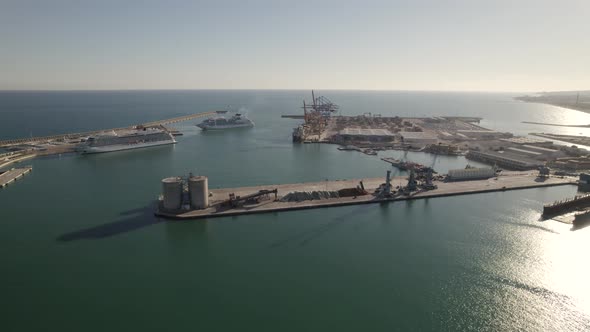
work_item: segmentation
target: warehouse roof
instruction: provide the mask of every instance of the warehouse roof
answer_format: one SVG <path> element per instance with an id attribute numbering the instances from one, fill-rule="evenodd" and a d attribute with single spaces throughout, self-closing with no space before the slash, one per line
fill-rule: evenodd
<path id="1" fill-rule="evenodd" d="M 392 136 L 390 137 L 396 136 L 389 131 L 390 130 L 384 129 L 369 129 L 349 128 L 343 128 L 339 133 L 340 135 L 355 136 Z"/>
<path id="2" fill-rule="evenodd" d="M 552 144 L 552 142 L 550 141 L 526 137 L 514 137 L 510 138 L 500 139 L 501 141 L 514 143 L 517 144 Z"/>
<path id="3" fill-rule="evenodd" d="M 417 132 L 403 131 L 398 133 L 398 134 L 406 139 L 434 139 L 438 138 L 433 134 L 428 132 Z"/>
<path id="4" fill-rule="evenodd" d="M 517 148 L 513 147 L 509 147 L 506 149 L 513 151 L 528 154 L 537 156 L 542 154 L 539 152 L 531 151 Z"/>

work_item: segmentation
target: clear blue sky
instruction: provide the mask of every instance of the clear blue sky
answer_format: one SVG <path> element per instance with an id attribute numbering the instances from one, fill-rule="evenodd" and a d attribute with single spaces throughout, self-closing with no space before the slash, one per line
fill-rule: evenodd
<path id="1" fill-rule="evenodd" d="M 590 89 L 590 0 L 496 0 L 332 1 L 174 1 L 124 1 L 0 0 L 0 89 L 312 89 L 440 90 L 525 91 Z"/>

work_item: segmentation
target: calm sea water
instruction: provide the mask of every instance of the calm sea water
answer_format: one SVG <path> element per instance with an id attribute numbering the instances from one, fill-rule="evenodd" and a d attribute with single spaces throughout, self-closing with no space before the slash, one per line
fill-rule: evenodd
<path id="1" fill-rule="evenodd" d="M 182 222 L 164 222 L 153 217 L 153 201 L 160 192 L 160 178 L 191 172 L 208 175 L 211 187 L 220 187 L 382 176 L 389 167 L 377 157 L 338 151 L 331 145 L 292 145 L 290 133 L 299 120 L 280 119 L 280 115 L 296 113 L 308 91 L 157 91 L 151 92 L 0 92 L 0 139 L 114 127 L 232 106 L 243 109 L 257 124 L 254 129 L 217 133 L 201 133 L 192 121 L 178 126 L 185 134 L 175 146 L 90 156 L 65 155 L 33 160 L 34 172 L 0 192 L 2 331 L 51 330 L 103 331 L 108 330 L 333 330 L 442 331 L 471 330 L 582 331 L 590 329 L 590 288 L 586 281 L 589 272 L 584 255 L 590 240 L 590 228 L 572 231 L 570 225 L 539 220 L 542 203 L 575 195 L 575 187 L 561 187 L 433 199 L 382 205 L 349 207 Z M 588 114 L 549 106 L 515 102 L 506 94 L 332 91 L 323 93 L 342 106 L 342 114 L 379 113 L 405 116 L 464 115 L 484 117 L 483 126 L 523 134 L 535 131 L 590 134 L 587 129 L 533 126 L 519 123 L 525 121 L 564 123 L 590 123 Z M 467 165 L 464 158 L 408 153 L 406 158 L 434 166 L 440 172 Z M 403 156 L 403 152 L 382 152 L 380 156 Z"/>

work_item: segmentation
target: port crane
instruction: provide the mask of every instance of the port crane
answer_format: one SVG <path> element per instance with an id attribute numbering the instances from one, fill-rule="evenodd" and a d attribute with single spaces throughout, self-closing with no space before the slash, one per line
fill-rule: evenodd
<path id="1" fill-rule="evenodd" d="M 277 200 L 278 196 L 278 190 L 277 188 L 270 190 L 263 189 L 265 190 L 259 190 L 258 192 L 244 196 L 237 196 L 233 193 L 229 194 L 229 198 L 227 202 L 231 207 L 237 207 L 249 202 L 256 203 L 263 199 L 269 199 L 269 194 L 274 194 L 275 200 Z"/>
<path id="2" fill-rule="evenodd" d="M 305 125 L 309 128 L 311 133 L 318 135 L 318 139 L 321 134 L 327 125 L 327 119 L 331 117 L 331 114 L 339 111 L 339 106 L 335 104 L 326 97 L 322 96 L 316 97 L 314 92 L 312 89 L 312 103 L 310 104 L 303 100 L 303 105 Z"/>

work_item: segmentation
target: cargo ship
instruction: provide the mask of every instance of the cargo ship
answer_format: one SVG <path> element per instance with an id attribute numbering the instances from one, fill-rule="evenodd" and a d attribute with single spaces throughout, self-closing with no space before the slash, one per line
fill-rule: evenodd
<path id="1" fill-rule="evenodd" d="M 114 131 L 108 134 L 97 135 L 89 137 L 87 140 L 77 147 L 77 151 L 83 154 L 87 154 L 111 152 L 125 150 L 172 144 L 176 143 L 174 137 L 167 131 L 156 129 L 141 128 L 137 129 L 121 131 Z"/>

